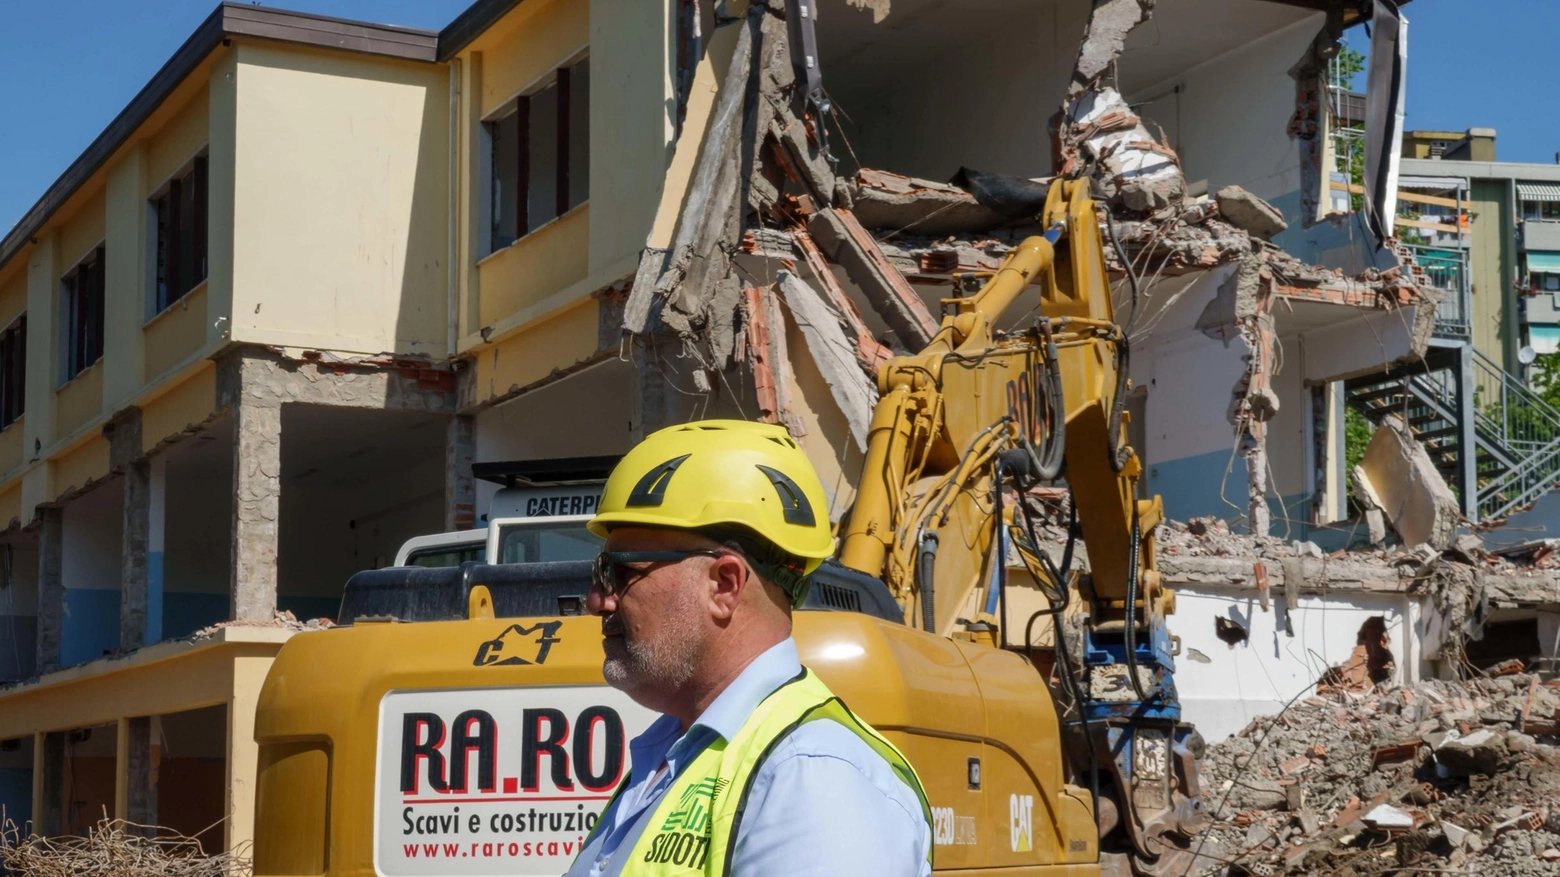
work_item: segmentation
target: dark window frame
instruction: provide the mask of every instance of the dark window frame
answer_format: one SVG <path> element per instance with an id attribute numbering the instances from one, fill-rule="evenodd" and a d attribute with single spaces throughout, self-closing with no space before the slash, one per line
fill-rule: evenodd
<path id="1" fill-rule="evenodd" d="M 104 243 L 99 243 L 90 254 L 79 262 L 61 278 L 60 315 L 62 363 L 62 385 L 71 381 L 102 359 L 104 344 L 104 308 L 106 293 L 106 251 Z"/>
<path id="2" fill-rule="evenodd" d="M 149 201 L 152 216 L 154 268 L 150 305 L 150 316 L 161 314 L 207 280 L 209 273 L 209 166 L 207 156 L 203 151 L 187 166 L 167 181 Z"/>
<path id="3" fill-rule="evenodd" d="M 25 311 L 0 333 L 0 430 L 9 427 L 25 415 L 26 380 L 26 351 L 27 317 Z"/>
<path id="4" fill-rule="evenodd" d="M 503 250 L 589 201 L 588 184 L 577 201 L 573 197 L 575 146 L 571 141 L 575 131 L 580 131 L 587 140 L 582 149 L 586 167 L 582 169 L 588 181 L 589 135 L 589 52 L 584 52 L 559 65 L 504 107 L 482 121 L 490 147 L 488 187 L 493 196 L 489 212 L 488 254 Z M 552 89 L 556 110 L 551 158 L 554 164 L 554 202 L 547 218 L 535 224 L 531 222 L 531 193 L 534 158 L 532 152 L 532 100 Z M 584 95 L 586 119 L 577 119 L 574 95 L 577 85 L 576 69 L 584 67 Z M 514 236 L 503 233 L 503 206 L 511 198 L 514 203 Z M 513 150 L 515 179 L 506 180 L 499 174 L 507 149 Z M 515 129 L 512 142 L 500 135 L 501 126 L 508 124 L 512 118 Z"/>

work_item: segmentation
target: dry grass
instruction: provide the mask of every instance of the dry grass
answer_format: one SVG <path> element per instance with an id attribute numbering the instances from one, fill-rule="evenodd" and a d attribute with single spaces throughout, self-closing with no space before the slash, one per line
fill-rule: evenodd
<path id="1" fill-rule="evenodd" d="M 198 840 L 169 831 L 116 820 L 104 819 L 90 829 L 86 836 L 42 837 L 35 835 L 24 837 L 16 824 L 8 820 L 0 830 L 0 872 L 20 877 L 250 877 L 253 867 L 245 851 L 215 855 L 205 855 Z"/>

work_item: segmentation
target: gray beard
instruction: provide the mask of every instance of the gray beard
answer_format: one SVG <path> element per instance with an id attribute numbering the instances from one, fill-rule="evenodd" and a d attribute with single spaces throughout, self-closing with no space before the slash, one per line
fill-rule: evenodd
<path id="1" fill-rule="evenodd" d="M 674 605 L 667 608 L 668 619 L 675 619 L 675 623 L 663 627 L 658 641 L 632 640 L 626 633 L 617 639 L 618 646 L 610 647 L 603 663 L 603 675 L 608 684 L 628 694 L 638 702 L 642 693 L 666 694 L 682 688 L 694 674 L 695 662 L 703 643 L 694 613 L 698 608 L 696 595 L 691 589 L 684 591 Z"/>

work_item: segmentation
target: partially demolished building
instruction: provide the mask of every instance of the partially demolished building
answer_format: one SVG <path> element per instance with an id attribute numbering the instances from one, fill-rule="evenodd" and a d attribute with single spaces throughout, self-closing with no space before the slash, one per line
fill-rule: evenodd
<path id="1" fill-rule="evenodd" d="M 939 322 L 939 300 L 960 294 L 960 278 L 995 269 L 1011 246 L 1032 231 L 1051 177 L 1092 175 L 1126 262 L 1113 260 L 1116 278 L 1134 273 L 1146 292 L 1132 320 L 1133 441 L 1148 464 L 1147 490 L 1164 495 L 1171 517 L 1213 515 L 1237 520 L 1251 532 L 1308 538 L 1309 529 L 1345 518 L 1341 380 L 1421 358 L 1433 337 L 1437 292 L 1422 286 L 1355 216 L 1304 218 L 1300 205 L 1320 203 L 1306 162 L 1326 145 L 1326 115 L 1306 100 L 1319 86 L 1320 66 L 1307 64 L 1359 16 L 1348 3 L 1325 15 L 1316 3 L 1212 2 L 1041 4 L 1014 13 L 1005 34 L 932 52 L 927 43 L 969 21 L 969 10 L 936 3 L 821 4 L 814 24 L 788 32 L 785 5 L 721 6 L 700 62 L 686 77 L 689 96 L 655 227 L 627 297 L 623 330 L 633 340 L 644 429 L 711 405 L 786 423 L 838 477 L 837 510 L 849 503 L 849 455 L 863 447 L 876 363 L 892 349 L 919 349 Z M 1215 34 L 1198 24 L 1211 18 L 1228 23 Z M 1118 313 L 1132 310 L 1122 281 Z"/>
<path id="2" fill-rule="evenodd" d="M 473 479 L 471 462 L 624 454 L 646 432 L 698 416 L 756 417 L 786 425 L 823 473 L 835 521 L 849 511 L 882 362 L 926 343 L 943 310 L 1032 230 L 1051 179 L 1092 179 L 1131 352 L 1130 440 L 1147 464 L 1142 488 L 1167 504 L 1161 572 L 1179 594 L 1180 690 L 1188 715 L 1213 740 L 1276 708 L 1338 664 L 1342 678 L 1408 680 L 1553 653 L 1560 589 L 1539 555 L 1523 570 L 1454 541 L 1453 527 L 1548 490 L 1547 477 L 1496 433 L 1513 418 L 1476 413 L 1466 287 L 1453 297 L 1393 231 L 1398 195 L 1435 207 L 1448 199 L 1396 174 L 1406 25 L 1390 0 L 642 0 L 479 0 L 437 34 L 224 3 L 0 246 L 0 378 L 0 804 L 53 834 L 102 814 L 170 824 L 186 780 L 204 790 L 184 818 L 198 828 L 225 814 L 220 847 L 240 849 L 252 834 L 253 699 L 273 654 L 300 625 L 277 614 L 330 615 L 352 570 L 385 564 L 408 535 L 480 526 L 496 485 Z M 1372 19 L 1371 69 L 1359 121 L 1363 175 L 1339 177 L 1340 108 L 1326 76 L 1340 36 Z M 1345 405 L 1381 424 L 1355 478 L 1346 465 Z M 54 314 L 94 290 L 105 330 L 76 338 Z M 1008 631 L 1042 598 L 1015 574 Z M 164 227 L 189 228 L 191 246 L 173 245 Z M 154 222 L 183 194 L 194 209 Z M 1348 543 L 1405 543 L 1345 554 Z M 1505 468 L 1486 484 L 1486 458 Z"/>
<path id="3" fill-rule="evenodd" d="M 1367 646 L 1399 655 L 1377 673 L 1406 681 L 1460 670 L 1464 641 L 1488 621 L 1489 602 L 1464 556 L 1441 562 L 1457 525 L 1478 517 L 1481 486 L 1474 461 L 1432 459 L 1419 442 L 1427 418 L 1407 406 L 1370 408 L 1379 433 L 1368 460 L 1352 473 L 1345 468 L 1345 404 L 1368 405 L 1370 390 L 1469 356 L 1466 343 L 1444 325 L 1443 291 L 1394 236 L 1406 23 L 1391 3 L 1370 5 L 1375 15 L 1362 181 L 1349 182 L 1360 201 L 1336 200 L 1337 122 L 1324 73 L 1343 31 L 1366 15 L 1355 3 L 1115 0 L 1094 4 L 1042 4 L 1006 15 L 1013 26 L 984 40 L 937 46 L 937 34 L 959 32 L 972 11 L 934 3 L 722 4 L 690 33 L 700 62 L 684 71 L 679 136 L 649 242 L 624 299 L 623 356 L 633 362 L 636 434 L 701 413 L 755 416 L 786 425 L 825 472 L 836 518 L 849 507 L 882 360 L 925 344 L 939 322 L 942 301 L 971 291 L 1035 225 L 1051 179 L 1089 176 L 1094 182 L 1132 348 L 1131 440 L 1146 462 L 1145 490 L 1163 495 L 1169 516 L 1225 531 L 1228 542 L 1211 570 L 1198 549 L 1170 549 L 1164 565 L 1182 595 L 1176 628 L 1183 641 L 1182 699 L 1212 740 L 1235 732 Z M 1472 369 L 1462 368 L 1440 402 L 1452 413 L 1432 426 L 1471 430 Z M 1530 658 L 1553 653 L 1543 588 L 1516 623 L 1535 626 Z M 1394 539 L 1432 545 L 1408 563 L 1389 552 L 1344 554 L 1346 546 Z M 1131 303 L 1129 274 L 1144 295 Z"/>

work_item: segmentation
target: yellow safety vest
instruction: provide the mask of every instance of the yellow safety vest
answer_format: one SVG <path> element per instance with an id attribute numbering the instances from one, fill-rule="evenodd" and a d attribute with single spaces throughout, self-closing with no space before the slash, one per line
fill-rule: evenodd
<path id="1" fill-rule="evenodd" d="M 688 765 L 655 808 L 621 870 L 622 877 L 662 877 L 666 875 L 728 875 L 737 835 L 752 782 L 760 765 L 781 741 L 805 722 L 832 720 L 849 729 L 888 762 L 898 778 L 915 792 L 929 826 L 931 816 L 926 794 L 913 768 L 896 747 L 858 718 L 810 670 L 806 670 L 766 697 L 732 740 L 716 739 Z M 630 776 L 619 787 L 618 794 L 633 781 Z M 606 820 L 600 820 L 591 833 L 601 830 Z"/>

